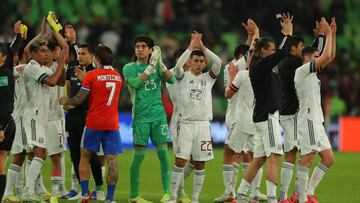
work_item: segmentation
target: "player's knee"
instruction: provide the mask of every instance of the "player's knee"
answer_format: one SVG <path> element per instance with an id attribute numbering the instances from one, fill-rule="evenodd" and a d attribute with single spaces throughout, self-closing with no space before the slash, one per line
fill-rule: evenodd
<path id="1" fill-rule="evenodd" d="M 322 159 L 322 164 L 324 165 L 328 168 L 332 166 L 334 164 L 335 160 L 334 156 L 332 155 L 328 155 L 330 156 L 324 157 L 323 161 Z"/>
<path id="2" fill-rule="evenodd" d="M 203 170 L 205 167 L 205 162 L 203 161 L 195 161 L 194 164 L 195 169 L 198 170 Z"/>
<path id="3" fill-rule="evenodd" d="M 176 166 L 181 168 L 185 167 L 185 166 L 187 162 L 187 160 L 179 158 L 176 158 L 175 163 Z"/>

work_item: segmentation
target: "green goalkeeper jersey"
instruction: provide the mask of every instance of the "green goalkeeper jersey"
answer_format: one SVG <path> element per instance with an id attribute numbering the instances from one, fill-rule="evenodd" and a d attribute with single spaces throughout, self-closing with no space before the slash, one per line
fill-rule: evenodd
<path id="1" fill-rule="evenodd" d="M 123 75 L 127 82 L 128 87 L 130 92 L 131 100 L 133 104 L 132 110 L 133 116 L 133 121 L 138 122 L 152 122 L 157 120 L 162 119 L 166 116 L 162 102 L 161 97 L 161 81 L 165 79 L 165 73 L 159 73 L 156 69 L 156 72 L 150 74 L 148 78 L 143 83 L 139 77 L 145 70 L 149 64 L 143 64 L 137 61 L 126 64 L 123 69 Z M 172 83 L 176 80 L 173 75 L 167 82 Z"/>

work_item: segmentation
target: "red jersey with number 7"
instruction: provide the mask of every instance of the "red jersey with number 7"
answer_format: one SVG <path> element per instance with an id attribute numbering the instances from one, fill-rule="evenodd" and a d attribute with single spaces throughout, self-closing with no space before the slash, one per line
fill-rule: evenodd
<path id="1" fill-rule="evenodd" d="M 93 130 L 119 130 L 118 111 L 118 103 L 122 81 L 121 75 L 110 66 L 105 66 L 100 68 L 97 68 L 87 73 L 83 80 L 81 89 L 89 92 L 89 110 L 87 114 L 86 121 L 86 127 Z"/>

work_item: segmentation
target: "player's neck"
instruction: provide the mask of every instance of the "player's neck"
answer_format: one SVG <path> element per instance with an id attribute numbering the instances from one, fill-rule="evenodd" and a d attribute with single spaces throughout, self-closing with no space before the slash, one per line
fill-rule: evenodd
<path id="1" fill-rule="evenodd" d="M 197 73 L 194 71 L 190 69 L 190 71 L 192 74 L 193 75 L 197 77 L 201 75 L 203 73 L 201 72 L 202 73 Z"/>
<path id="2" fill-rule="evenodd" d="M 138 58 L 137 61 L 142 64 L 148 64 L 149 58 L 148 57 L 146 58 Z"/>

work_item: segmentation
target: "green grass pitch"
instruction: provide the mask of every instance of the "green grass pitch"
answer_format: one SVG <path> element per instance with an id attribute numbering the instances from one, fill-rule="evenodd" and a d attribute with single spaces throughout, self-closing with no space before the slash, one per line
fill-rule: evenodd
<path id="1" fill-rule="evenodd" d="M 335 153 L 335 164 L 328 171 L 320 185 L 316 191 L 320 202 L 325 203 L 360 203 L 360 154 L 352 153 Z M 142 165 L 140 183 L 140 191 L 142 196 L 147 199 L 154 202 L 159 202 L 162 194 L 162 188 L 160 178 L 160 168 L 158 159 L 154 150 L 150 150 L 146 152 L 145 159 Z M 200 201 L 206 203 L 213 202 L 213 199 L 222 194 L 224 190 L 222 176 L 222 157 L 223 155 L 222 148 L 215 148 L 215 159 L 206 164 L 206 175 L 200 198 Z M 126 202 L 129 194 L 130 183 L 129 178 L 129 169 L 133 153 L 130 149 L 119 155 L 118 163 L 119 169 L 119 177 L 115 195 L 115 200 L 119 203 Z M 49 179 L 50 162 L 48 158 L 43 169 L 44 179 L 46 187 L 50 190 L 50 177 Z M 70 186 L 70 176 L 71 164 L 68 152 L 66 164 L 67 179 L 66 183 L 69 190 Z M 191 195 L 192 187 L 192 175 L 186 179 L 185 187 L 187 194 Z M 266 194 L 265 183 L 263 180 L 261 191 Z M 170 148 L 169 153 L 171 160 L 171 164 L 173 164 L 173 154 Z M 240 171 L 239 176 L 238 185 L 243 174 Z M 291 186 L 289 194 L 294 188 Z"/>

